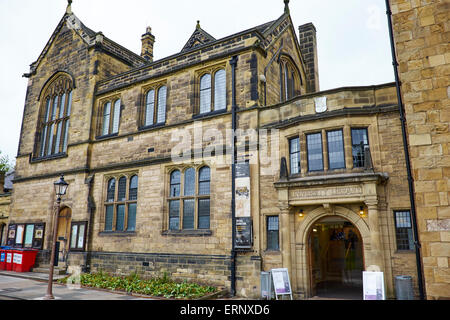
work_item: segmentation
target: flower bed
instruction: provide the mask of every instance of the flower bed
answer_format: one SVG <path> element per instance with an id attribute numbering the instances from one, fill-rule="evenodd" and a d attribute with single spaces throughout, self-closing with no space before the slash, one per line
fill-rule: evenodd
<path id="1" fill-rule="evenodd" d="M 85 274 L 80 274 L 80 285 L 88 287 L 98 288 L 119 291 L 124 291 L 128 293 L 133 293 L 159 297 L 181 299 L 196 299 L 217 292 L 217 287 L 205 286 L 185 281 L 179 282 L 172 280 L 166 275 L 160 278 L 142 279 L 136 274 L 132 274 L 128 276 L 113 276 L 101 271 L 97 273 Z M 71 278 L 67 277 L 57 281 L 64 284 L 73 282 Z"/>

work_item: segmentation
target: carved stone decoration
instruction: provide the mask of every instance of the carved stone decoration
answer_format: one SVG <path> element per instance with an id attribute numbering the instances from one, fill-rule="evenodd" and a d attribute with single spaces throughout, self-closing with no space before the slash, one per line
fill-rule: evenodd
<path id="1" fill-rule="evenodd" d="M 187 42 L 181 51 L 182 52 L 187 51 L 198 46 L 217 40 L 209 34 L 207 32 L 200 28 L 199 21 L 197 23 L 196 29 Z"/>
<path id="2" fill-rule="evenodd" d="M 315 109 L 317 113 L 322 113 L 326 111 L 327 111 L 327 97 L 318 97 L 314 99 L 315 103 Z"/>

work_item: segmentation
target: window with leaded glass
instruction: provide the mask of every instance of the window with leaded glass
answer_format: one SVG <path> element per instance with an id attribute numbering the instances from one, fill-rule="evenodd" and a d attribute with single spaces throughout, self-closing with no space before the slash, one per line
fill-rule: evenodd
<path id="1" fill-rule="evenodd" d="M 352 145 L 353 167 L 357 168 L 364 167 L 365 157 L 365 148 L 369 147 L 367 128 L 356 128 L 351 129 Z"/>
<path id="2" fill-rule="evenodd" d="M 169 221 L 169 230 L 185 230 L 206 229 L 210 229 L 210 168 L 205 166 L 197 170 L 191 167 L 184 170 L 175 170 L 170 173 L 170 184 L 168 201 Z"/>
<path id="3" fill-rule="evenodd" d="M 213 73 L 209 73 L 203 74 L 200 78 L 200 90 L 199 94 L 200 98 L 199 109 L 199 113 L 202 114 L 208 113 L 214 111 L 226 110 L 226 72 L 223 68 Z"/>
<path id="4" fill-rule="evenodd" d="M 136 215 L 138 192 L 138 179 L 137 175 L 133 175 L 129 176 L 123 176 L 110 178 L 107 183 L 105 207 L 105 222 L 104 231 L 116 231 L 120 232 L 131 231 L 135 231 L 136 227 Z"/>
<path id="5" fill-rule="evenodd" d="M 306 134 L 307 149 L 308 169 L 310 171 L 323 171 L 324 167 L 323 162 L 322 136 L 322 133 L 314 133 L 312 134 Z"/>
<path id="6" fill-rule="evenodd" d="M 121 99 L 115 99 L 117 100 L 103 102 L 101 110 L 101 125 L 100 136 L 106 136 L 119 133 L 119 131 L 121 112 Z"/>
<path id="7" fill-rule="evenodd" d="M 59 74 L 50 82 L 41 98 L 42 103 L 36 144 L 35 158 L 44 158 L 67 153 L 68 134 L 69 130 L 72 101 L 73 83 L 70 77 L 64 74 Z"/>
<path id="8" fill-rule="evenodd" d="M 289 139 L 289 150 L 290 158 L 289 156 L 290 162 L 290 174 L 296 174 L 300 173 L 300 141 L 299 137 L 294 137 L 296 138 Z"/>
<path id="9" fill-rule="evenodd" d="M 145 106 L 143 126 L 145 127 L 160 124 L 164 124 L 166 120 L 166 112 L 167 90 L 167 86 L 162 86 L 157 89 L 153 89 L 148 90 L 145 100 Z"/>
<path id="10" fill-rule="evenodd" d="M 336 169 L 340 169 L 345 168 L 344 144 L 343 137 L 343 130 L 334 130 L 332 131 L 328 131 L 327 134 L 328 153 L 329 169 L 331 170 Z"/>
<path id="11" fill-rule="evenodd" d="M 279 245 L 279 217 L 277 216 L 267 216 L 266 224 L 267 246 L 267 250 L 279 250 L 280 246 Z"/>
<path id="12" fill-rule="evenodd" d="M 394 215 L 396 232 L 396 236 L 397 250 L 414 250 L 414 246 L 413 231 L 412 227 L 410 211 L 406 210 L 404 211 L 394 211 Z"/>
<path id="13" fill-rule="evenodd" d="M 300 77 L 296 69 L 288 59 L 289 58 L 285 57 L 280 60 L 280 97 L 281 97 L 280 101 L 283 102 L 293 98 L 297 94 L 298 90 L 297 86 L 298 80 Z"/>

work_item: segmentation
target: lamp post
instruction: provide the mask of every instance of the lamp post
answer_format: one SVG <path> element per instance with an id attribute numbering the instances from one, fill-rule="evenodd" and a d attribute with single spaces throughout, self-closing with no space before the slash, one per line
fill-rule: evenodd
<path id="1" fill-rule="evenodd" d="M 55 193 L 57 198 L 57 205 L 55 211 L 53 231 L 52 238 L 52 247 L 50 259 L 50 266 L 49 277 L 48 282 L 47 293 L 45 297 L 46 300 L 51 300 L 55 299 L 52 293 L 53 274 L 54 270 L 54 265 L 56 246 L 56 242 L 58 223 L 58 219 L 61 201 L 61 197 L 66 194 L 67 189 L 69 184 L 64 180 L 64 176 L 62 173 L 60 179 L 56 182 L 54 182 Z"/>

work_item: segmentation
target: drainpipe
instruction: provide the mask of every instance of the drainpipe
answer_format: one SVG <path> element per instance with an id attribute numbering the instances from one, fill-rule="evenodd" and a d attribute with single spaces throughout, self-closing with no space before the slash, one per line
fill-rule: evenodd
<path id="1" fill-rule="evenodd" d="M 390 7 L 389 0 L 385 0 L 386 4 L 390 41 L 391 48 L 391 52 L 393 60 L 394 73 L 398 100 L 402 132 L 403 144 L 407 171 L 407 175 L 409 190 L 411 210 L 411 214 L 414 233 L 414 238 L 417 272 L 420 299 L 425 300 L 423 281 L 422 266 L 421 255 L 420 250 L 421 246 L 418 233 L 415 201 L 414 196 L 414 182 L 411 170 L 410 159 L 407 139 L 406 126 L 406 120 L 404 112 L 404 107 L 401 94 L 401 85 L 398 73 L 398 63 L 396 57 L 396 53 L 394 41 L 392 22 L 392 14 Z"/>
<path id="2" fill-rule="evenodd" d="M 236 129 L 236 113 L 237 109 L 236 100 L 236 81 L 235 77 L 238 58 L 238 56 L 233 56 L 230 62 L 232 69 L 232 135 L 233 139 L 232 148 L 232 201 L 231 205 L 232 213 L 232 239 L 231 262 L 231 296 L 235 297 L 236 293 L 236 251 L 235 247 L 236 233 L 235 208 L 235 189 L 236 167 L 235 163 L 236 161 L 236 139 L 235 135 Z"/>

